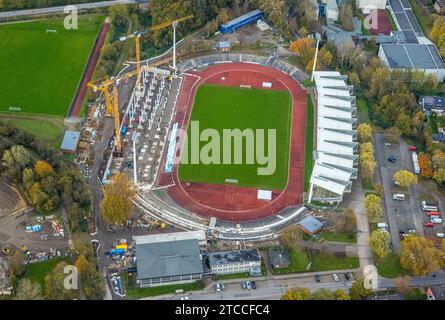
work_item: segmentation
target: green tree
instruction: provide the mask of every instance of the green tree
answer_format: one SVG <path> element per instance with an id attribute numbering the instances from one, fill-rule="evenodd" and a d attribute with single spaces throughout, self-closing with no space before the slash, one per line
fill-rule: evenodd
<path id="1" fill-rule="evenodd" d="M 134 193 L 131 182 L 125 173 L 118 173 L 111 179 L 110 183 L 105 186 L 104 191 L 104 197 L 101 204 L 102 217 L 108 224 L 119 225 L 124 225 L 129 218 L 131 214 L 133 206 L 132 203 L 132 197 Z"/>
<path id="2" fill-rule="evenodd" d="M 301 228 L 297 225 L 291 225 L 282 230 L 282 231 L 280 235 L 280 239 L 283 244 L 290 250 L 296 250 L 300 248 L 301 247 L 301 243 L 303 239 L 303 232 Z"/>
<path id="3" fill-rule="evenodd" d="M 125 33 L 128 29 L 128 25 L 129 13 L 126 5 L 118 4 L 114 4 L 116 5 L 111 6 L 109 10 L 110 10 L 110 17 L 112 21 L 113 26 L 121 33 Z"/>
<path id="4" fill-rule="evenodd" d="M 371 235 L 369 239 L 369 244 L 371 248 L 371 249 L 379 258 L 383 258 L 387 256 L 391 251 L 390 247 L 391 245 L 391 238 L 389 232 L 383 231 L 385 230 L 374 230 Z"/>
<path id="5" fill-rule="evenodd" d="M 371 295 L 372 291 L 371 289 L 366 289 L 364 285 L 364 279 L 362 278 L 358 278 L 352 285 L 349 291 L 350 296 L 352 300 L 361 300 Z"/>
<path id="6" fill-rule="evenodd" d="M 312 300 L 336 300 L 336 296 L 335 292 L 332 291 L 325 288 L 321 288 L 313 292 L 310 298 Z"/>
<path id="7" fill-rule="evenodd" d="M 32 282 L 32 281 L 26 278 L 19 281 L 18 286 L 16 292 L 15 300 L 43 300 L 42 292 L 40 284 L 36 282 Z"/>
<path id="8" fill-rule="evenodd" d="M 366 212 L 369 218 L 370 222 L 375 223 L 377 223 L 382 214 L 383 210 L 382 211 L 381 199 L 379 196 L 372 194 L 368 194 L 365 198 L 364 204 L 365 206 Z"/>
<path id="9" fill-rule="evenodd" d="M 283 295 L 281 298 L 281 300 L 309 300 L 311 296 L 310 290 L 306 288 L 291 288 L 293 289 L 288 289 Z"/>

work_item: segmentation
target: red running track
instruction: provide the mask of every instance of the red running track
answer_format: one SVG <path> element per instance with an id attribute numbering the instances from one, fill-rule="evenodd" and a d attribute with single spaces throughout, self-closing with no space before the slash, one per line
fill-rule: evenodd
<path id="1" fill-rule="evenodd" d="M 69 112 L 69 116 L 78 116 L 87 90 L 87 84 L 91 79 L 95 68 L 98 61 L 101 49 L 105 41 L 107 35 L 110 28 L 110 24 L 105 22 L 102 26 L 98 36 L 95 41 L 92 53 L 89 57 L 86 68 L 82 76 L 80 85 L 79 86 L 76 95 L 72 104 Z"/>
<path id="2" fill-rule="evenodd" d="M 260 219 L 272 215 L 289 206 L 301 204 L 303 191 L 304 147 L 306 108 L 306 91 L 288 75 L 272 68 L 254 64 L 242 63 L 230 63 L 211 66 L 201 72 L 193 71 L 183 74 L 184 78 L 180 95 L 178 99 L 176 115 L 174 121 L 186 131 L 190 118 L 196 92 L 200 84 L 208 83 L 232 86 L 249 85 L 256 88 L 263 88 L 263 82 L 269 82 L 273 84 L 271 90 L 288 90 L 292 96 L 292 120 L 288 182 L 286 188 L 282 191 L 273 191 L 272 201 L 257 200 L 257 188 L 246 188 L 230 184 L 224 185 L 180 182 L 178 175 L 178 164 L 174 164 L 173 173 L 169 174 L 164 171 L 165 163 L 165 153 L 164 155 L 158 180 L 158 185 L 164 185 L 174 182 L 174 186 L 169 187 L 168 192 L 170 197 L 181 206 L 192 212 L 208 217 L 215 217 L 228 221 L 243 221 Z M 181 145 L 177 145 L 177 156 L 179 156 Z"/>

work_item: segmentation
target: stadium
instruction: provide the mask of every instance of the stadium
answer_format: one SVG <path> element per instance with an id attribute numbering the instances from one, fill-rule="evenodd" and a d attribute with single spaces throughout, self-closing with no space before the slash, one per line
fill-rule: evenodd
<path id="1" fill-rule="evenodd" d="M 165 146 L 160 157 L 158 172 L 152 184 L 141 187 L 141 191 L 134 201 L 137 207 L 152 216 L 187 228 L 208 230 L 209 222 L 222 239 L 253 239 L 269 237 L 274 234 L 274 229 L 280 229 L 306 210 L 303 206 L 306 114 L 307 92 L 298 84 L 306 79 L 305 75 L 296 68 L 280 60 L 246 54 L 219 54 L 199 57 L 184 61 L 177 66 L 182 76 L 176 80 L 181 83 L 170 87 L 178 89 L 168 94 L 175 97 L 174 110 L 171 115 Z M 251 164 L 213 165 L 184 163 L 183 158 L 187 156 L 187 140 L 183 139 L 183 134 L 190 133 L 192 121 L 199 121 L 201 131 L 211 128 L 221 131 L 225 129 L 276 129 L 277 140 L 276 153 L 276 169 L 272 175 L 257 175 L 258 163 Z"/>

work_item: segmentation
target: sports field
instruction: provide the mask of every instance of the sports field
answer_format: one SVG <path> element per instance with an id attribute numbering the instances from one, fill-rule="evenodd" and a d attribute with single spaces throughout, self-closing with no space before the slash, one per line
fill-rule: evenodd
<path id="1" fill-rule="evenodd" d="M 18 111 L 25 113 L 47 114 L 65 116 L 75 93 L 102 22 L 105 18 L 101 16 L 88 16 L 79 18 L 78 30 L 65 30 L 62 19 L 39 21 L 24 23 L 5 24 L 0 26 L 0 111 Z M 58 32 L 47 32 L 47 30 L 55 30 Z"/>
<path id="2" fill-rule="evenodd" d="M 220 164 L 194 164 L 181 162 L 179 166 L 179 177 L 182 182 L 196 182 L 222 184 L 229 182 L 244 187 L 255 187 L 272 190 L 282 190 L 286 187 L 288 172 L 289 150 L 292 102 L 289 92 L 210 85 L 201 85 L 197 91 L 190 121 L 199 121 L 199 131 L 201 132 L 206 129 L 214 129 L 219 132 L 220 142 Z M 223 164 L 223 129 L 238 129 L 242 131 L 246 129 L 265 129 L 265 155 L 269 154 L 267 129 L 276 129 L 276 169 L 272 175 L 258 175 L 257 169 L 267 167 L 258 163 L 258 158 L 254 156 L 254 164 L 246 164 L 246 154 L 245 139 L 243 139 L 243 147 L 242 164 L 233 164 L 234 154 L 234 144 L 232 140 L 232 164 Z M 191 160 L 191 139 L 188 139 L 188 159 Z M 200 150 L 211 140 L 199 142 Z M 189 123 L 188 136 L 191 137 L 191 127 Z M 258 136 L 254 136 L 257 142 Z M 255 154 L 257 149 L 255 145 Z"/>

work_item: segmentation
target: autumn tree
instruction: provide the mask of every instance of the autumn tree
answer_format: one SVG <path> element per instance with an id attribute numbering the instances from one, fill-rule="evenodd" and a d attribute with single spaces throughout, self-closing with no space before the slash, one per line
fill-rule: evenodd
<path id="1" fill-rule="evenodd" d="M 421 172 L 421 176 L 426 179 L 431 179 L 433 176 L 433 171 L 431 166 L 431 162 L 430 158 L 428 154 L 422 154 L 420 155 L 419 156 L 419 165 Z"/>
<path id="2" fill-rule="evenodd" d="M 282 0 L 263 0 L 260 5 L 260 9 L 264 11 L 269 20 L 279 29 L 284 30 L 286 26 L 287 22 L 287 5 L 286 1 Z"/>
<path id="3" fill-rule="evenodd" d="M 335 292 L 336 301 L 337 300 L 351 300 L 351 299 L 350 295 L 346 293 L 346 292 L 341 289 L 337 289 Z"/>
<path id="4" fill-rule="evenodd" d="M 44 178 L 50 175 L 56 174 L 53 168 L 50 164 L 45 161 L 41 160 L 38 160 L 35 165 L 34 168 L 35 173 L 41 178 Z"/>
<path id="5" fill-rule="evenodd" d="M 336 300 L 336 296 L 335 292 L 325 288 L 322 288 L 317 290 L 312 293 L 310 299 L 313 300 Z"/>
<path id="6" fill-rule="evenodd" d="M 109 10 L 110 12 L 110 17 L 113 25 L 119 33 L 124 33 L 127 31 L 129 23 L 129 13 L 127 7 L 127 6 L 120 4 L 116 4 L 111 6 Z"/>
<path id="7" fill-rule="evenodd" d="M 356 215 L 353 209 L 348 208 L 345 212 L 341 212 L 337 217 L 334 228 L 336 232 L 342 233 L 345 232 L 354 232 L 356 229 Z"/>
<path id="8" fill-rule="evenodd" d="M 58 263 L 54 269 L 45 278 L 45 298 L 49 300 L 72 300 L 78 298 L 78 290 L 65 289 L 64 282 L 67 275 L 64 273 L 64 269 L 68 264 L 64 261 Z"/>
<path id="9" fill-rule="evenodd" d="M 417 182 L 417 176 L 413 173 L 409 171 L 405 170 L 399 170 L 394 174 L 393 179 L 394 181 L 398 181 L 399 182 L 401 187 L 406 187 L 404 188 L 411 186 L 411 184 L 416 184 Z"/>
<path id="10" fill-rule="evenodd" d="M 354 25 L 352 20 L 353 14 L 353 10 L 351 4 L 346 1 L 343 1 L 339 9 L 339 18 L 342 28 L 347 31 L 353 31 L 354 29 Z"/>
<path id="11" fill-rule="evenodd" d="M 34 282 L 26 278 L 20 280 L 17 287 L 16 291 L 15 300 L 43 300 L 41 285 L 37 282 Z"/>
<path id="12" fill-rule="evenodd" d="M 374 174 L 377 163 L 375 159 L 374 154 L 371 152 L 361 152 L 359 159 L 360 166 L 361 172 L 361 176 L 366 179 L 372 178 Z"/>
<path id="13" fill-rule="evenodd" d="M 361 300 L 367 297 L 372 294 L 372 290 L 370 289 L 365 288 L 364 283 L 364 278 L 360 278 L 353 282 L 353 283 L 349 291 L 350 296 L 351 300 Z"/>
<path id="14" fill-rule="evenodd" d="M 371 249 L 379 258 L 383 258 L 387 256 L 391 251 L 390 246 L 391 248 L 391 240 L 390 233 L 383 230 L 378 229 L 373 231 L 369 239 L 369 245 Z"/>
<path id="15" fill-rule="evenodd" d="M 303 232 L 301 228 L 297 225 L 290 225 L 282 230 L 280 237 L 281 242 L 290 250 L 296 250 L 301 247 L 301 242 L 303 238 Z"/>
<path id="16" fill-rule="evenodd" d="M 311 296 L 311 293 L 309 289 L 305 288 L 291 288 L 286 291 L 281 298 L 281 300 L 309 300 Z"/>
<path id="17" fill-rule="evenodd" d="M 117 173 L 104 188 L 104 197 L 101 204 L 101 208 L 102 216 L 108 224 L 119 225 L 124 225 L 125 223 L 130 217 L 133 208 L 132 199 L 134 193 L 131 182 L 125 173 Z"/>
<path id="18" fill-rule="evenodd" d="M 396 288 L 396 291 L 400 294 L 405 295 L 411 292 L 411 278 L 408 276 L 401 276 L 394 279 L 394 283 Z"/>
<path id="19" fill-rule="evenodd" d="M 368 194 L 365 198 L 364 204 L 366 211 L 367 214 L 371 223 L 377 223 L 383 212 L 383 211 L 381 203 L 381 199 L 379 196 L 372 194 Z"/>
<path id="20" fill-rule="evenodd" d="M 443 255 L 441 251 L 435 247 L 432 241 L 426 238 L 414 236 L 405 237 L 405 239 L 401 242 L 400 259 L 401 266 L 405 269 L 408 270 L 411 275 L 416 276 L 423 276 L 440 269 L 442 262 Z"/>
<path id="21" fill-rule="evenodd" d="M 371 126 L 370 125 L 366 123 L 361 123 L 357 128 L 358 135 L 359 139 L 359 141 L 363 143 L 372 141 L 373 130 Z"/>
<path id="22" fill-rule="evenodd" d="M 385 140 L 389 143 L 394 144 L 399 143 L 400 137 L 401 137 L 401 133 L 399 129 L 395 127 L 391 127 L 385 131 Z"/>

